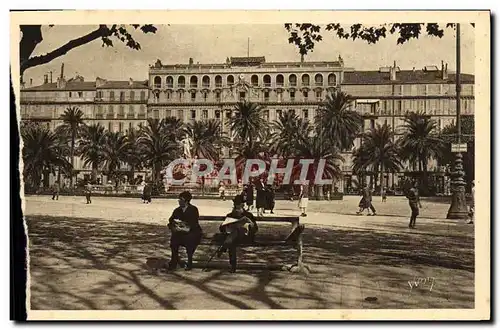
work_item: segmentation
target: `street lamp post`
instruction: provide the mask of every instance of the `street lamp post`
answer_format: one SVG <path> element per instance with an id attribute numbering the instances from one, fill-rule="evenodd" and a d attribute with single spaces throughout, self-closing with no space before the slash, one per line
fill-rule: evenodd
<path id="1" fill-rule="evenodd" d="M 465 186 L 466 184 L 464 178 L 465 173 L 463 169 L 462 153 L 456 152 L 455 159 L 454 170 L 450 173 L 451 179 L 451 185 L 452 195 L 451 204 L 447 214 L 447 219 L 465 219 L 468 217 L 467 206 L 465 195 Z M 461 91 L 460 74 L 460 66 L 461 68 L 460 59 L 460 24 L 457 22 L 456 29 L 456 104 L 456 114 L 457 136 L 457 143 L 460 144 L 461 140 L 461 123 L 460 110 L 461 104 L 460 95 Z"/>

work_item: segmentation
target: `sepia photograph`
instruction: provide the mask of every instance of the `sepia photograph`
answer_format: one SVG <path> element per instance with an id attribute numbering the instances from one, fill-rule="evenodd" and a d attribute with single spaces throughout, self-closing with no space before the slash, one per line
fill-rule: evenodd
<path id="1" fill-rule="evenodd" d="M 11 12 L 11 79 L 16 101 L 10 112 L 17 120 L 19 141 L 18 170 L 22 216 L 10 220 L 24 227 L 26 238 L 26 305 L 28 320 L 133 320 L 258 320 L 366 319 L 485 320 L 490 318 L 490 11 L 403 11 L 399 12 L 315 11 L 224 11 L 81 11 Z"/>

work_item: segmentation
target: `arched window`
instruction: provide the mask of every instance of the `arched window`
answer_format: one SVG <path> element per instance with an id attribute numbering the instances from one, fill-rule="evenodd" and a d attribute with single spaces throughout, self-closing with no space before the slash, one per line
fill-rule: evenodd
<path id="1" fill-rule="evenodd" d="M 330 75 L 329 73 L 328 80 L 328 85 L 331 86 L 335 86 L 336 84 L 336 78 L 335 74 L 331 73 Z"/>
<path id="2" fill-rule="evenodd" d="M 315 86 L 323 86 L 323 76 L 320 74 L 316 74 L 315 77 Z"/>
<path id="3" fill-rule="evenodd" d="M 258 76 L 256 75 L 252 75 L 251 78 L 251 85 L 254 86 L 258 86 Z"/>
<path id="4" fill-rule="evenodd" d="M 297 86 L 297 76 L 295 74 L 291 74 L 289 77 L 289 82 L 290 86 Z"/>
<path id="5" fill-rule="evenodd" d="M 198 80 L 197 76 L 191 76 L 190 81 L 190 87 L 193 88 L 197 88 L 198 86 Z"/>
<path id="6" fill-rule="evenodd" d="M 220 87 L 218 88 L 222 87 L 222 77 L 219 75 L 218 74 L 215 78 L 215 83 L 216 87 Z"/>
<path id="7" fill-rule="evenodd" d="M 161 77 L 157 76 L 154 79 L 154 88 L 161 88 L 161 85 L 162 81 Z"/>
<path id="8" fill-rule="evenodd" d="M 169 76 L 166 78 L 166 82 L 167 88 L 173 88 L 173 77 Z"/>
<path id="9" fill-rule="evenodd" d="M 233 75 L 229 75 L 228 77 L 227 75 L 227 85 L 230 86 L 234 85 L 234 77 Z"/>
<path id="10" fill-rule="evenodd" d="M 302 74 L 302 85 L 305 86 L 309 86 L 310 84 L 310 78 L 308 74 L 304 74 L 303 76 Z"/>
<path id="11" fill-rule="evenodd" d="M 264 75 L 263 79 L 264 83 L 264 86 L 267 87 L 271 87 L 271 79 L 270 75 Z"/>
<path id="12" fill-rule="evenodd" d="M 181 88 L 185 88 L 185 78 L 184 76 L 180 76 L 178 79 L 178 87 Z"/>
<path id="13" fill-rule="evenodd" d="M 284 78 L 282 74 L 278 74 L 276 77 L 276 83 L 277 87 L 283 87 L 284 85 Z"/>
<path id="14" fill-rule="evenodd" d="M 202 81 L 202 87 L 207 88 L 211 87 L 210 86 L 210 77 L 208 76 L 203 76 Z"/>

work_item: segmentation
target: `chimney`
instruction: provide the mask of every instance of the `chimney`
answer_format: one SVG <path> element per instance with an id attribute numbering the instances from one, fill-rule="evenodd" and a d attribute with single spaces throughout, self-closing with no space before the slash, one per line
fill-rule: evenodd
<path id="1" fill-rule="evenodd" d="M 34 79 L 30 78 L 30 85 L 29 85 L 31 88 L 33 81 L 33 80 Z"/>
<path id="2" fill-rule="evenodd" d="M 64 79 L 64 63 L 62 63 L 61 68 L 60 78 L 63 79 Z"/>
<path id="3" fill-rule="evenodd" d="M 193 58 L 189 58 L 189 65 L 193 65 L 194 61 Z"/>
<path id="4" fill-rule="evenodd" d="M 448 72 L 447 67 L 448 69 L 448 65 L 446 62 L 446 64 L 442 66 L 442 79 L 444 80 L 448 80 Z"/>
<path id="5" fill-rule="evenodd" d="M 48 76 L 46 73 L 44 76 L 44 84 L 48 84 Z"/>
<path id="6" fill-rule="evenodd" d="M 54 72 L 50 71 L 50 83 L 54 82 L 53 81 L 53 78 L 52 73 Z"/>
<path id="7" fill-rule="evenodd" d="M 133 84 L 133 79 L 131 78 L 129 78 L 129 86 L 132 86 Z"/>

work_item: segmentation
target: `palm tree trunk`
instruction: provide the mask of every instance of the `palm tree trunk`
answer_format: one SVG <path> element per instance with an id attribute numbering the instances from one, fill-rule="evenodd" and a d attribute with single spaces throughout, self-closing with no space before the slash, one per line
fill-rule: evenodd
<path id="1" fill-rule="evenodd" d="M 70 182 L 70 186 L 71 188 L 73 187 L 73 183 L 74 165 L 74 151 L 76 135 L 76 131 L 74 128 L 72 132 L 71 148 L 70 152 L 71 156 L 71 165 Z"/>

